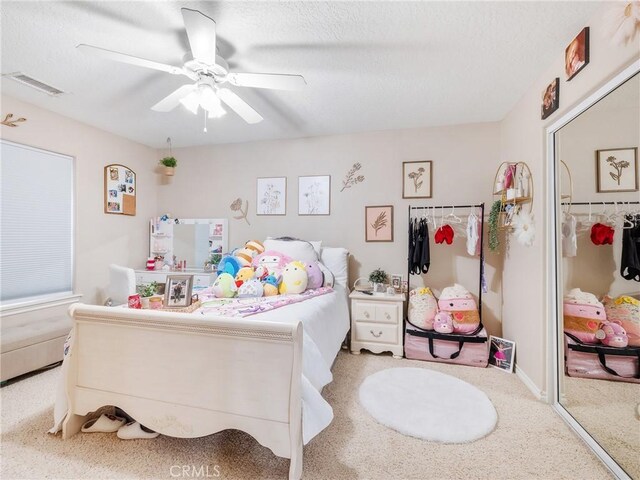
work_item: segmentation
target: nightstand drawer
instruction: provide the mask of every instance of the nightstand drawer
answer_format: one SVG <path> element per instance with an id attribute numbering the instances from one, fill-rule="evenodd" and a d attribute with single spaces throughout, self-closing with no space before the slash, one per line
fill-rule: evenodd
<path id="1" fill-rule="evenodd" d="M 380 323 L 391 323 L 396 324 L 398 317 L 398 309 L 396 305 L 392 304 L 382 304 L 370 302 L 362 302 L 358 301 L 353 303 L 353 315 L 355 321 L 373 322 Z"/>
<path id="2" fill-rule="evenodd" d="M 376 307 L 376 313 L 375 317 L 377 322 L 386 323 L 391 323 L 396 324 L 398 320 L 398 314 L 399 308 L 397 304 L 377 304 Z"/>
<path id="3" fill-rule="evenodd" d="M 372 324 L 361 322 L 355 322 L 355 339 L 356 341 L 392 344 L 398 344 L 398 327 L 395 325 Z"/>

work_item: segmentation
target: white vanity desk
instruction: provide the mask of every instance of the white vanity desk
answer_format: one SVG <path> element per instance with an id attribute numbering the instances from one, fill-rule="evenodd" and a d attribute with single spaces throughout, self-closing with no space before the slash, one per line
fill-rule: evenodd
<path id="1" fill-rule="evenodd" d="M 201 269 L 171 270 L 157 270 L 135 269 L 136 285 L 147 284 L 154 282 L 165 284 L 168 275 L 193 275 L 194 279 L 193 283 L 193 287 L 207 287 L 214 283 L 217 276 L 216 272 L 206 272 Z"/>
<path id="2" fill-rule="evenodd" d="M 175 256 L 177 261 L 185 260 L 187 265 L 202 265 L 210 258 L 213 253 L 222 254 L 228 251 L 227 238 L 227 231 L 228 223 L 226 218 L 205 218 L 201 219 L 185 218 L 176 219 L 155 217 L 149 220 L 149 256 L 162 255 L 169 259 Z M 136 285 L 154 283 L 165 284 L 168 275 L 194 275 L 193 288 L 202 288 L 210 286 L 215 280 L 217 276 L 216 272 L 209 272 L 200 267 L 181 270 L 157 270 L 135 269 Z"/>

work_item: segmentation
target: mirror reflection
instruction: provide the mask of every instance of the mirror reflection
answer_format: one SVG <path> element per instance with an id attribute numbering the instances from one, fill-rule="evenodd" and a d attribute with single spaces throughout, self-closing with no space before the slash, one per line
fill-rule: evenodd
<path id="1" fill-rule="evenodd" d="M 209 237 L 209 224 L 178 224 L 174 226 L 173 248 L 173 252 L 177 259 L 184 260 L 189 268 L 200 267 L 210 258 Z"/>
<path id="2" fill-rule="evenodd" d="M 637 74 L 555 133 L 555 154 L 560 174 L 561 236 L 558 240 L 563 262 L 558 266 L 563 295 L 563 318 L 559 319 L 564 358 L 560 357 L 559 387 L 561 404 L 617 462 L 632 477 L 640 478 L 640 404 L 640 216 L 638 184 L 638 147 L 640 143 L 640 78 Z"/>

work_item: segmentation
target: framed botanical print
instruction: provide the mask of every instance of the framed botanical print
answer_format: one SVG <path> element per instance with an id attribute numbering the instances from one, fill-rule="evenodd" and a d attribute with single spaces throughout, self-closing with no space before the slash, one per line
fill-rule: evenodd
<path id="1" fill-rule="evenodd" d="M 365 238 L 366 242 L 393 242 L 393 206 L 389 205 L 383 206 L 365 206 Z"/>
<path id="2" fill-rule="evenodd" d="M 403 162 L 402 168 L 403 188 L 403 198 L 432 198 L 432 161 L 412 161 L 410 162 Z"/>
<path id="3" fill-rule="evenodd" d="M 622 192 L 631 192 L 639 190 L 637 147 L 632 148 L 606 149 L 596 151 L 596 167 L 597 193 Z"/>
<path id="4" fill-rule="evenodd" d="M 286 177 L 271 177 L 267 178 L 257 178 L 257 196 L 256 201 L 257 215 L 286 215 L 286 193 L 287 186 Z"/>
<path id="5" fill-rule="evenodd" d="M 330 215 L 331 178 L 328 174 L 321 176 L 302 176 L 298 177 L 298 215 Z"/>

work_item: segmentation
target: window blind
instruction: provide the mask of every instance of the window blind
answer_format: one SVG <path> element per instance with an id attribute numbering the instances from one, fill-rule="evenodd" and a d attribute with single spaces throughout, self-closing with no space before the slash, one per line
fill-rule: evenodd
<path id="1" fill-rule="evenodd" d="M 73 213 L 74 183 L 73 158 L 2 140 L 0 144 L 1 148 L 0 165 L 0 197 L 1 203 L 0 218 L 0 302 L 5 303 L 36 297 L 73 292 Z"/>

